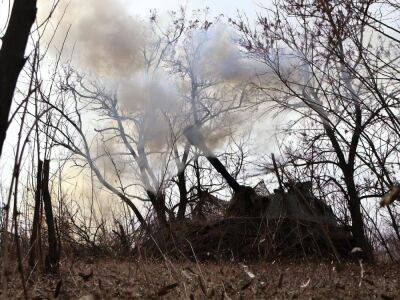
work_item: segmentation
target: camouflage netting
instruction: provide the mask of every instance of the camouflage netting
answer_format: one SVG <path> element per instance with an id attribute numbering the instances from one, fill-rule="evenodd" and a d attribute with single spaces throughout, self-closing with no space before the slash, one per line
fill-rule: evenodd
<path id="1" fill-rule="evenodd" d="M 226 215 L 222 217 L 209 219 L 203 214 L 200 219 L 195 215 L 190 219 L 178 224 L 171 223 L 169 230 L 157 230 L 150 239 L 146 240 L 141 248 L 136 250 L 140 253 L 152 256 L 159 256 L 163 254 L 179 258 L 216 259 L 273 259 L 284 256 L 299 256 L 318 255 L 329 259 L 336 255 L 347 256 L 351 249 L 351 237 L 348 231 L 339 225 L 330 207 L 312 196 L 309 183 L 295 185 L 286 192 L 278 191 L 270 195 L 260 195 L 255 188 L 243 187 L 233 197 L 226 210 Z M 218 199 L 208 194 L 207 199 L 213 200 L 208 204 L 213 203 L 220 208 Z"/>
<path id="2" fill-rule="evenodd" d="M 349 236 L 344 232 L 338 232 L 335 228 L 327 226 L 323 229 L 317 224 L 309 222 L 300 223 L 295 219 L 269 220 L 262 218 L 226 218 L 209 223 L 188 221 L 183 224 L 172 226 L 169 232 L 159 231 L 153 235 L 153 239 L 149 239 L 137 253 L 149 256 L 161 256 L 161 254 L 178 258 L 184 258 L 204 260 L 215 259 L 229 260 L 234 259 L 240 260 L 272 259 L 280 257 L 287 257 L 317 255 L 329 259 L 333 258 L 335 254 L 332 245 L 340 255 L 345 257 L 350 251 Z"/>

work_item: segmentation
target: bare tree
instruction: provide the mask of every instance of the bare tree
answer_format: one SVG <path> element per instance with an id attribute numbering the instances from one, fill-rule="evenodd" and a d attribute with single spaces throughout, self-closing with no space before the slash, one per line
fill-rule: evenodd
<path id="1" fill-rule="evenodd" d="M 14 1 L 7 29 L 2 39 L 2 46 L 0 50 L 0 155 L 2 151 L 4 141 L 6 137 L 6 132 L 9 125 L 9 115 L 15 88 L 16 86 L 19 75 L 25 64 L 26 59 L 24 55 L 30 33 L 31 27 L 36 17 L 36 0 L 18 0 Z"/>
<path id="2" fill-rule="evenodd" d="M 308 2 L 279 1 L 274 9 L 266 11 L 266 15 L 259 18 L 259 28 L 253 30 L 243 18 L 232 23 L 243 33 L 243 45 L 256 61 L 266 63 L 265 74 L 253 83 L 259 88 L 264 100 L 274 102 L 278 110 L 291 110 L 296 121 L 291 128 L 299 132 L 298 147 L 294 158 L 303 162 L 295 166 L 318 167 L 323 168 L 328 180 L 344 195 L 351 218 L 351 228 L 356 245 L 364 249 L 367 259 L 372 259 L 372 253 L 367 238 L 363 218 L 361 200 L 371 196 L 365 195 L 360 183 L 364 171 L 372 168 L 367 158 L 381 156 L 368 153 L 362 149 L 371 149 L 372 153 L 376 143 L 371 138 L 382 120 L 383 112 L 393 115 L 392 105 L 387 102 L 390 98 L 377 95 L 377 91 L 389 90 L 386 84 L 395 80 L 392 75 L 381 77 L 383 68 L 386 76 L 391 72 L 391 66 L 382 61 L 377 64 L 374 49 L 378 50 L 379 46 L 374 45 L 376 36 L 367 30 L 377 21 L 371 20 L 374 1 L 355 3 L 351 1 L 340 1 L 335 4 L 326 1 Z M 291 140 L 292 147 L 296 147 L 296 143 Z M 396 56 L 391 62 L 398 61 Z M 392 84 L 390 93 L 394 92 Z"/>

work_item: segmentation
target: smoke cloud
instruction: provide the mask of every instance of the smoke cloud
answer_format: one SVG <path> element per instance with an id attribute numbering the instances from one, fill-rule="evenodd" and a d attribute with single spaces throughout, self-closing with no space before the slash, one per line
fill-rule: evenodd
<path id="1" fill-rule="evenodd" d="M 274 85 L 278 85 L 279 80 L 276 75 L 277 70 L 283 78 L 300 80 L 304 80 L 307 70 L 304 66 L 303 60 L 294 52 L 282 47 L 275 49 L 267 56 L 257 57 L 251 56 L 240 48 L 240 37 L 233 30 L 223 23 L 211 26 L 208 30 L 199 30 L 193 34 L 192 45 L 190 46 L 194 49 L 193 58 L 193 64 L 197 72 L 204 78 L 216 78 L 231 82 L 243 82 L 250 81 L 256 77 L 260 77 L 263 81 L 267 81 Z"/>
<path id="2" fill-rule="evenodd" d="M 87 0 L 83 1 L 75 0 L 71 0 L 66 5 L 63 1 L 55 12 L 52 25 L 56 31 L 54 43 L 55 47 L 59 48 L 65 36 L 69 30 L 67 42 L 63 53 L 69 58 L 73 49 L 73 62 L 82 68 L 86 68 L 103 76 L 118 77 L 130 76 L 141 64 L 141 50 L 146 40 L 147 29 L 145 24 L 136 18 L 129 15 L 126 8 L 126 3 L 118 0 Z M 39 20 L 47 17 L 50 7 L 49 1 L 45 0 L 40 0 L 38 6 Z M 53 32 L 48 29 L 48 41 L 52 36 Z M 61 21 L 58 28 L 56 22 Z"/>
<path id="3" fill-rule="evenodd" d="M 129 15 L 127 8 L 130 4 L 121 0 L 89 0 L 83 1 L 71 0 L 67 6 L 58 8 L 54 20 L 62 19 L 54 44 L 59 47 L 66 33 L 70 29 L 64 52 L 68 57 L 73 50 L 72 64 L 106 78 L 116 87 L 118 100 L 124 113 L 140 118 L 147 146 L 158 148 L 165 146 L 171 134 L 170 125 L 163 114 L 172 115 L 176 118 L 189 119 L 185 114 L 183 97 L 187 92 L 188 84 L 172 79 L 168 71 L 146 72 L 142 51 L 152 42 L 149 23 Z M 188 46 L 193 50 L 189 58 L 194 71 L 200 78 L 222 82 L 215 87 L 215 94 L 223 95 L 217 101 L 221 101 L 220 107 L 229 106 L 229 98 L 235 98 L 234 94 L 226 91 L 241 90 L 234 87 L 250 81 L 256 76 L 275 85 L 273 68 L 278 66 L 279 70 L 288 76 L 293 75 L 291 71 L 299 61 L 295 56 L 281 51 L 270 57 L 269 64 L 250 58 L 239 46 L 239 36 L 225 24 L 217 23 L 206 29 L 193 30 Z M 223 117 L 217 118 L 202 128 L 206 141 L 211 148 L 219 147 L 228 136 L 237 129 L 246 117 L 226 113 Z M 49 1 L 39 0 L 39 16 L 47 16 Z"/>
<path id="4" fill-rule="evenodd" d="M 119 101 L 122 109 L 126 114 L 134 116 L 141 120 L 143 133 L 147 144 L 156 147 L 162 147 L 167 141 L 170 135 L 170 125 L 167 121 L 167 116 L 178 116 L 181 112 L 181 107 L 179 104 L 180 97 L 176 82 L 171 80 L 169 75 L 161 71 L 150 73 L 142 71 L 135 74 L 132 78 L 121 80 L 119 83 L 117 95 Z"/>
<path id="5" fill-rule="evenodd" d="M 197 71 L 205 78 L 216 78 L 229 81 L 239 81 L 248 80 L 252 77 L 263 74 L 267 71 L 266 66 L 249 59 L 240 49 L 239 44 L 239 37 L 229 28 L 223 24 L 217 24 L 206 30 L 199 30 L 193 34 L 192 47 L 195 51 L 193 57 L 194 61 L 193 63 Z"/>
<path id="6" fill-rule="evenodd" d="M 177 100 L 179 94 L 174 81 L 169 79 L 169 75 L 160 71 L 151 73 L 143 72 L 138 72 L 130 79 L 121 80 L 119 83 L 118 92 L 118 98 L 123 108 L 128 111 L 135 112 L 144 112 L 151 113 L 158 110 L 169 112 L 173 112 L 178 110 L 178 105 Z"/>

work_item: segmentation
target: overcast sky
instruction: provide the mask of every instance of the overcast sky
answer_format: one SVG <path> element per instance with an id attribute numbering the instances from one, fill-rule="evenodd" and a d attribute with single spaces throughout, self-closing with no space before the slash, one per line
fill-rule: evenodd
<path id="1" fill-rule="evenodd" d="M 161 13 L 170 10 L 176 9 L 183 5 L 188 7 L 189 9 L 193 9 L 209 7 L 213 14 L 218 14 L 222 13 L 228 16 L 235 15 L 237 10 L 245 12 L 251 16 L 251 17 L 255 16 L 255 11 L 258 6 L 257 3 L 266 2 L 272 2 L 266 0 L 262 1 L 256 0 L 186 0 L 188 1 L 180 0 L 148 0 L 144 1 L 132 0 L 126 0 L 127 2 L 132 3 L 132 12 L 136 11 L 139 15 L 146 15 L 149 11 L 149 9 L 157 8 Z"/>
<path id="2" fill-rule="evenodd" d="M 182 6 L 186 6 L 189 10 L 198 9 L 202 9 L 209 7 L 212 14 L 214 15 L 223 14 L 227 16 L 236 16 L 238 10 L 245 13 L 250 19 L 255 17 L 260 5 L 264 6 L 270 4 L 273 0 L 121 0 L 129 3 L 131 14 L 146 17 L 149 13 L 150 9 L 157 9 L 161 15 L 171 10 L 175 10 Z M 0 34 L 4 27 L 6 20 L 9 2 L 8 0 L 0 0 Z M 67 2 L 71 0 L 61 0 Z M 49 1 L 51 0 L 44 0 Z"/>

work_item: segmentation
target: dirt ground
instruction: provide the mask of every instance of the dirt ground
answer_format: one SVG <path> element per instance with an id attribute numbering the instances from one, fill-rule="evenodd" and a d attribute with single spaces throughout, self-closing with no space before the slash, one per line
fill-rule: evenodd
<path id="1" fill-rule="evenodd" d="M 167 259 L 161 262 L 137 261 L 95 260 L 62 261 L 60 277 L 42 276 L 38 278 L 30 278 L 29 288 L 29 297 L 36 299 L 109 299 L 113 298 L 124 299 L 158 299 L 163 297 L 167 299 L 325 299 L 400 299 L 400 266 L 387 264 L 369 265 L 355 263 L 351 264 L 318 263 L 307 261 L 285 262 L 263 262 L 256 264 L 247 264 L 232 262 L 217 263 L 173 262 Z M 19 298 L 23 296 L 17 270 L 11 270 L 8 275 L 7 298 Z"/>

